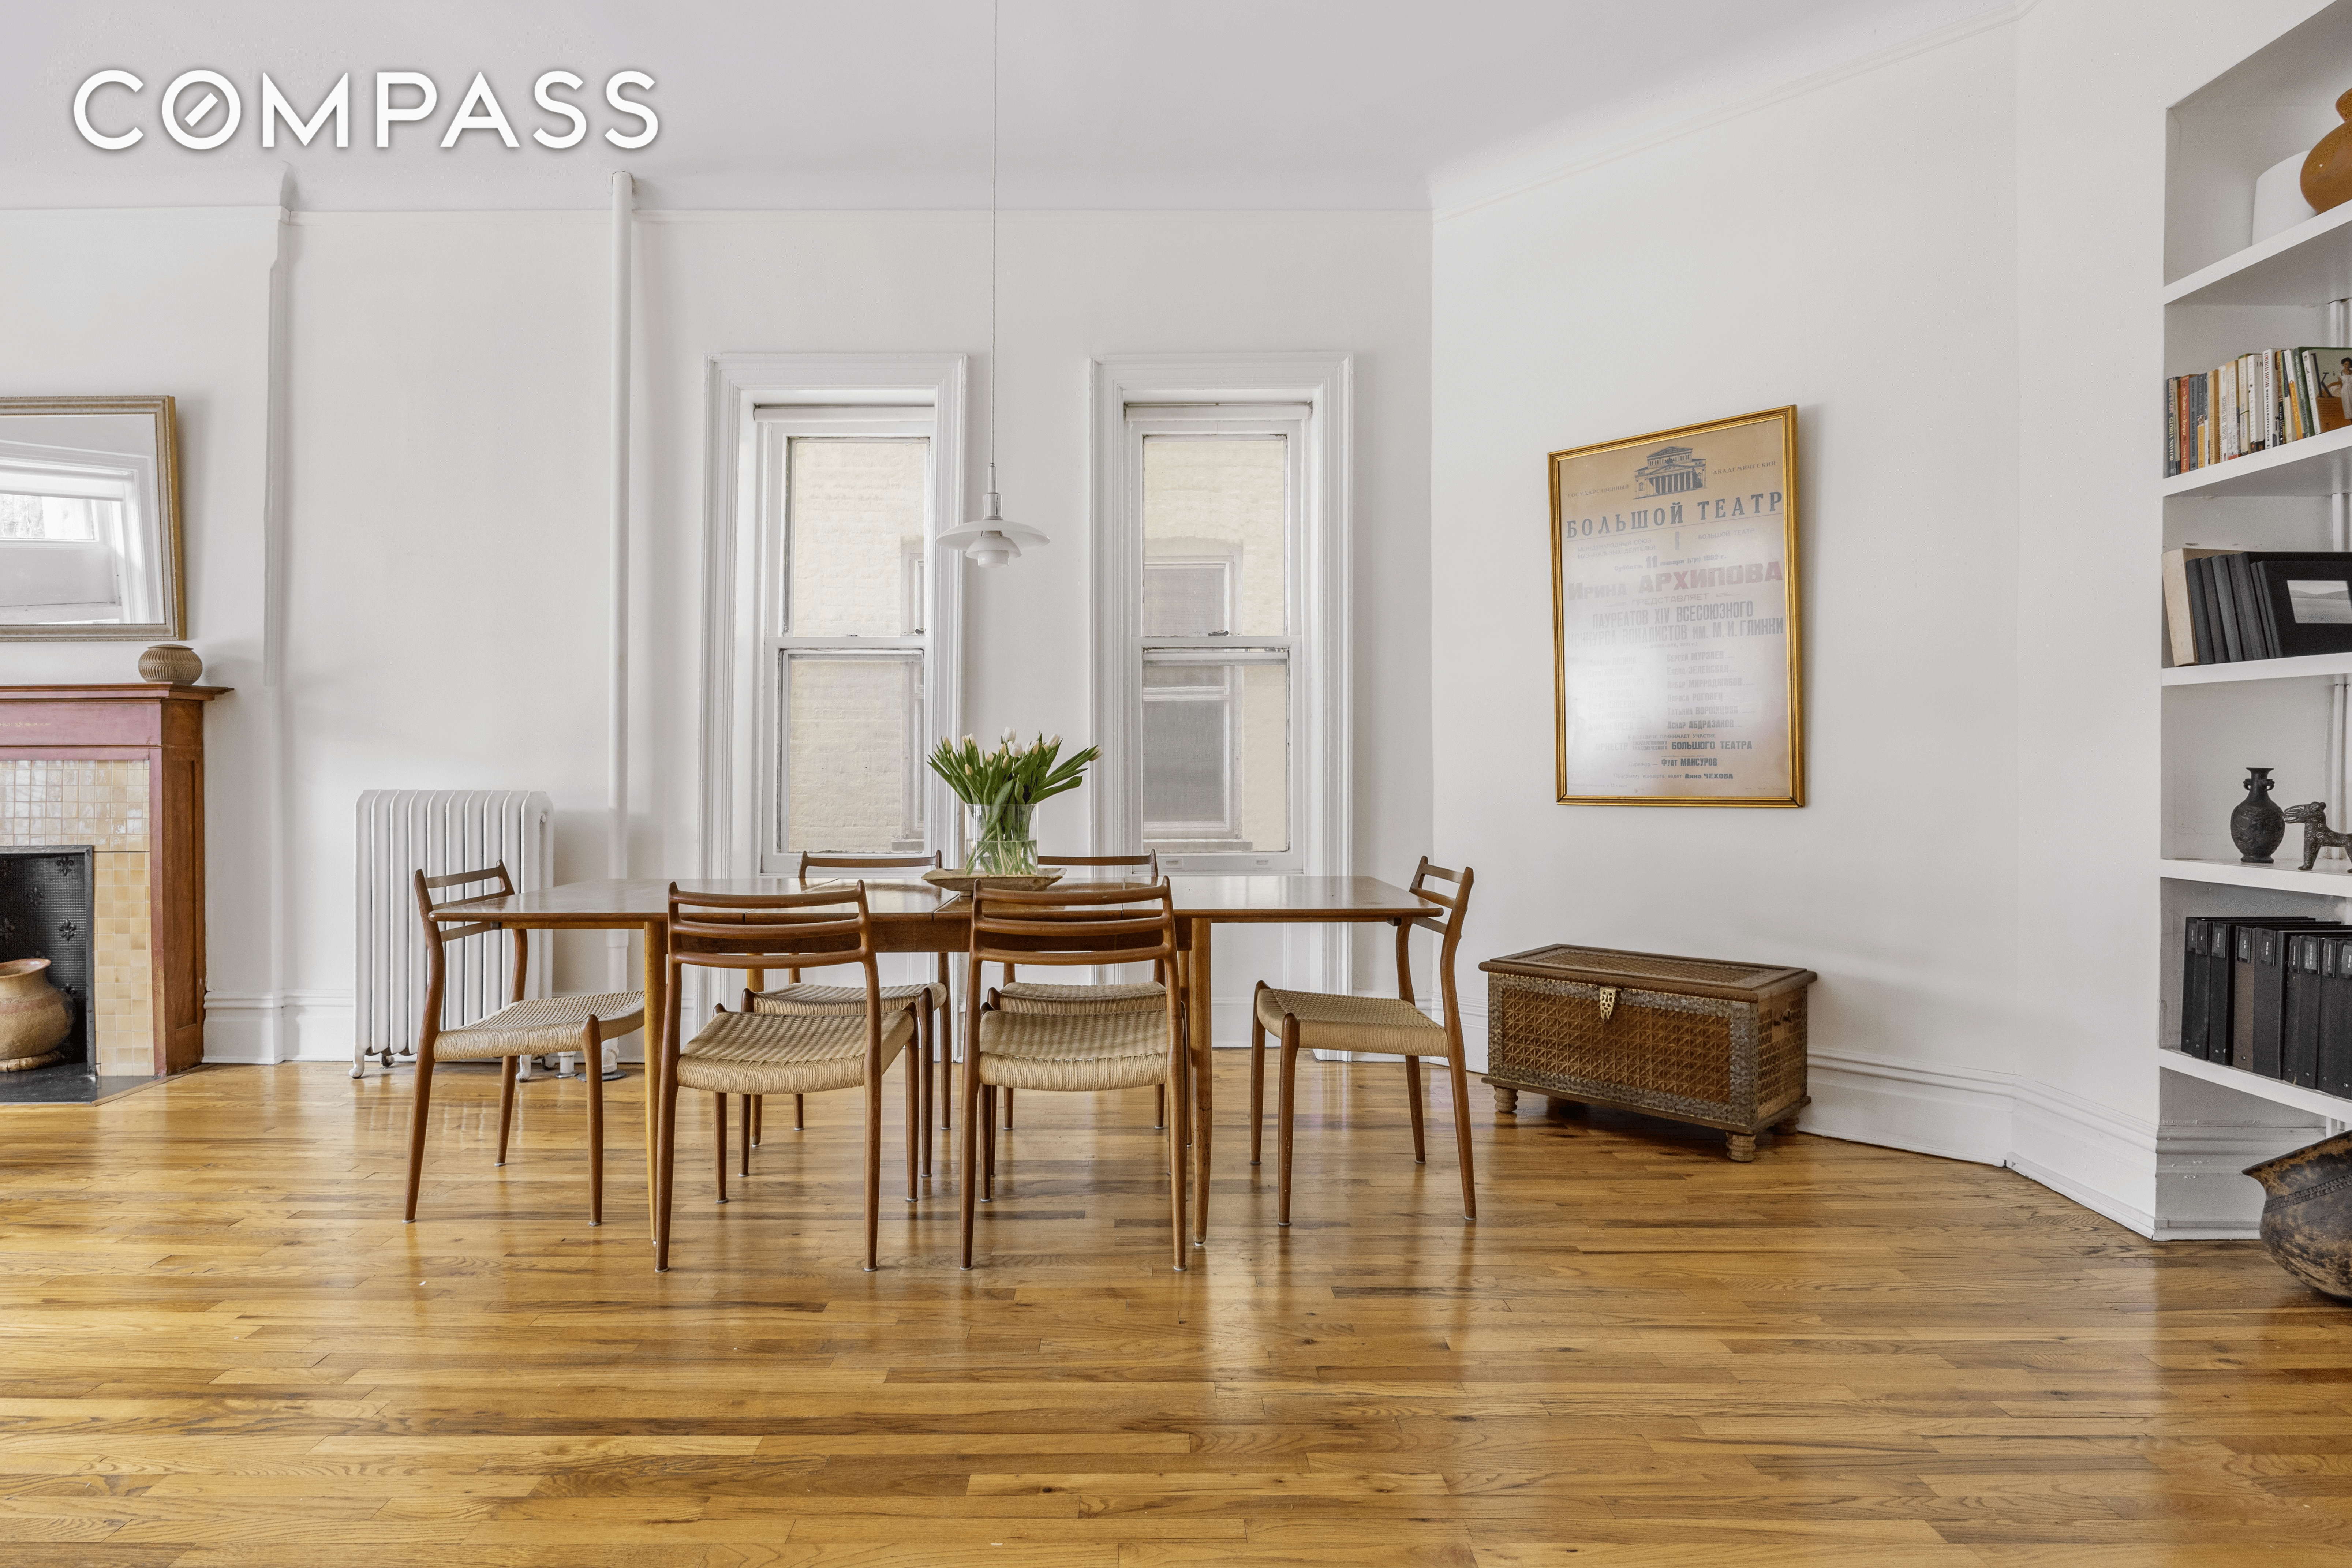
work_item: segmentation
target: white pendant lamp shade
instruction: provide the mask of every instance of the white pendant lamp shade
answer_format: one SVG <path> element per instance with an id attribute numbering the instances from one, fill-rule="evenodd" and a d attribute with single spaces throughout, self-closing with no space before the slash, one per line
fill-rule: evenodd
<path id="1" fill-rule="evenodd" d="M 997 422 L 998 303 L 998 136 L 999 76 L 997 62 L 1000 30 L 997 5 L 992 2 L 991 101 L 991 158 L 989 322 L 989 484 L 981 518 L 939 535 L 937 543 L 962 549 L 967 558 L 981 567 L 1000 567 L 1021 556 L 1024 546 L 1034 548 L 1050 542 L 1042 531 L 1002 519 L 995 468 L 995 433 Z"/>
<path id="2" fill-rule="evenodd" d="M 1001 566 L 1020 556 L 1024 546 L 1035 547 L 1049 543 L 1048 536 L 1037 529 L 1002 519 L 998 492 L 992 488 L 985 493 L 982 518 L 939 535 L 939 543 L 962 549 L 968 559 L 982 567 Z"/>

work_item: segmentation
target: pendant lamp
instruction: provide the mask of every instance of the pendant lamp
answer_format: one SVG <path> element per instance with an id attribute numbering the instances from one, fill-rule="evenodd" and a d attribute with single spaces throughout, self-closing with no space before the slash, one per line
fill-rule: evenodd
<path id="1" fill-rule="evenodd" d="M 997 426 L 998 296 L 998 132 L 1000 83 L 997 60 L 1000 26 L 998 5 L 992 3 L 990 356 L 989 360 L 989 481 L 981 518 L 938 535 L 938 543 L 961 548 L 969 560 L 982 567 L 1000 567 L 1021 555 L 1024 546 L 1034 548 L 1050 542 L 1046 535 L 1038 529 L 1003 519 L 996 479 L 994 442 Z"/>

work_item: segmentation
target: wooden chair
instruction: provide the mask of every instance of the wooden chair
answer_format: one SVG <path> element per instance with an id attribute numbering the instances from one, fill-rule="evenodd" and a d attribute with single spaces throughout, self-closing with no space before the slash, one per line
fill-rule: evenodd
<path id="1" fill-rule="evenodd" d="M 728 1095 L 809 1094 L 862 1087 L 865 1094 L 865 1269 L 877 1269 L 883 1077 L 891 1062 L 916 1039 L 913 1005 L 887 1003 L 879 983 L 865 885 L 861 880 L 852 889 L 751 895 L 680 894 L 675 883 L 669 887 L 669 1006 L 663 1021 L 656 1229 L 656 1269 L 667 1270 L 674 1182 L 677 1098 L 681 1088 L 710 1092 L 717 1126 L 718 1202 L 726 1203 Z M 719 1010 L 691 1040 L 679 1043 L 678 981 L 686 964 L 731 969 L 825 967 L 851 963 L 864 968 L 863 1004 L 856 1014 L 764 1014 Z M 908 1202 L 918 1200 L 919 1075 L 911 1064 L 906 1077 Z"/>
<path id="2" fill-rule="evenodd" d="M 1164 965 L 1155 963 L 1152 981 L 1145 983 L 1076 985 L 1057 985 L 1016 982 L 1014 964 L 1004 965 L 1004 985 L 990 993 L 990 1003 L 1003 1011 L 1070 1014 L 1158 1011 L 1165 995 Z M 1156 882 L 1161 879 L 1157 852 L 1136 855 L 1103 856 L 1038 856 L 1040 867 L 1128 868 L 1143 871 L 1142 881 Z M 1013 1127 L 1013 1091 L 1008 1088 L 1003 1094 L 1003 1129 Z M 1154 1129 L 1165 1128 L 1164 1087 L 1155 1089 Z"/>
<path id="3" fill-rule="evenodd" d="M 918 1009 L 923 1131 L 919 1157 L 920 1174 L 931 1174 L 931 1123 L 934 1063 L 943 1080 L 950 1071 L 951 1040 L 940 1039 L 938 1026 L 950 1016 L 945 955 L 941 955 L 937 983 L 885 987 L 883 1001 L 916 1003 Z M 762 991 L 763 974 L 751 971 L 741 1006 L 744 1012 L 788 1016 L 856 1016 L 865 1005 L 862 987 L 803 984 L 799 969 L 789 970 L 785 987 Z M 943 862 L 940 853 L 884 856 L 867 856 L 804 851 L 801 858 L 797 877 L 806 882 L 813 869 L 938 868 Z M 758 1144 L 763 1131 L 763 1096 L 750 1100 L 742 1153 L 742 1173 L 750 1175 L 750 1150 Z M 936 1098 L 942 1114 L 941 1128 L 950 1126 L 945 1114 L 950 1090 L 942 1080 Z M 804 1130 L 804 1097 L 794 1095 L 794 1130 Z"/>
<path id="4" fill-rule="evenodd" d="M 1265 1048 L 1267 1033 L 1276 1033 L 1281 1043 L 1278 1125 L 1278 1225 L 1289 1226 L 1296 1064 L 1300 1050 L 1341 1050 L 1402 1056 L 1407 1079 L 1415 1162 L 1425 1163 L 1424 1118 L 1420 1058 L 1444 1054 L 1450 1078 L 1465 1216 L 1476 1218 L 1462 1029 L 1454 973 L 1455 955 L 1475 873 L 1435 867 L 1423 856 L 1411 884 L 1412 892 L 1445 910 L 1443 920 L 1432 915 L 1396 920 L 1399 1000 L 1277 990 L 1258 983 L 1254 999 L 1251 1047 L 1251 1164 L 1258 1164 L 1261 1152 Z M 1441 936 L 1438 967 L 1444 1023 L 1433 1022 L 1414 1005 L 1408 942 L 1415 926 Z M 1432 878 L 1455 885 L 1450 897 L 1425 886 Z"/>
<path id="5" fill-rule="evenodd" d="M 973 894 L 962 1095 L 965 1115 L 961 1149 L 961 1268 L 971 1268 L 975 1199 L 992 1199 L 995 1119 L 990 1100 L 998 1090 L 1100 1091 L 1158 1085 L 1172 1101 L 1177 1124 L 1168 1142 L 1174 1269 L 1187 1268 L 1186 1180 L 1187 1064 L 1180 985 L 1169 984 L 1156 1012 L 1060 1014 L 983 1009 L 979 1000 L 981 965 L 989 963 L 1059 966 L 1142 962 L 1170 964 L 1176 953 L 1172 897 L 1163 879 L 1150 888 L 1050 889 L 1028 893 L 983 888 Z"/>
<path id="6" fill-rule="evenodd" d="M 502 862 L 493 867 L 432 877 L 415 872 L 414 889 L 426 942 L 427 984 L 416 1052 L 416 1080 L 412 1103 L 404 1215 L 407 1224 L 415 1219 L 434 1069 L 437 1061 L 499 1059 L 502 1063 L 497 1165 L 506 1164 L 520 1058 L 551 1052 L 582 1051 L 589 1101 L 590 1224 L 601 1225 L 603 1171 L 602 1042 L 633 1033 L 643 1026 L 643 996 L 637 992 L 526 999 L 521 996 L 527 966 L 528 932 L 514 930 L 507 1005 L 489 1016 L 455 1029 L 441 1028 L 448 944 L 500 930 L 494 922 L 476 921 L 445 926 L 435 915 L 448 904 L 515 891 Z M 479 889 L 436 902 L 436 891 L 467 888 Z"/>

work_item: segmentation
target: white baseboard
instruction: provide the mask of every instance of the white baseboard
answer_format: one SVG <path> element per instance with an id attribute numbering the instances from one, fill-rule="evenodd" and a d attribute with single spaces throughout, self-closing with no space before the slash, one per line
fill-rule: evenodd
<path id="1" fill-rule="evenodd" d="M 271 994 L 236 994 L 212 992 L 205 996 L 205 1061 L 216 1064 L 268 1065 L 289 1061 L 351 1061 L 355 1019 L 353 998 L 348 994 L 310 992 Z"/>
<path id="2" fill-rule="evenodd" d="M 1812 1103 L 1801 1113 L 1800 1130 L 1820 1135 L 1980 1163 L 2004 1164 L 2011 1152 L 2011 1075 L 1981 1069 L 1934 1068 L 1869 1055 L 1814 1050 L 1809 1058 L 1808 1083 Z"/>

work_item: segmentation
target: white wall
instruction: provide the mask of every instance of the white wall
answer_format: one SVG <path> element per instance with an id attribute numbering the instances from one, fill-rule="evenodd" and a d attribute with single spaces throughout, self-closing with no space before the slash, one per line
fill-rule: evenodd
<path id="1" fill-rule="evenodd" d="M 277 209 L 264 206 L 96 212 L 0 212 L 0 298 L 10 301 L 0 334 L 0 396 L 170 395 L 176 399 L 190 641 L 205 658 L 205 683 L 236 689 L 207 710 L 207 957 L 213 990 L 238 997 L 272 991 L 266 823 L 270 700 L 262 684 L 266 449 L 268 404 L 269 281 L 278 228 Z M 0 644 L 0 684 L 136 682 L 140 641 Z"/>
<path id="2" fill-rule="evenodd" d="M 289 743 L 293 787 L 289 1050 L 318 1058 L 347 1057 L 352 932 L 352 805 L 370 787 L 543 788 L 556 801 L 559 878 L 603 874 L 606 236 L 601 214 L 297 215 L 289 247 Z M 1003 573 L 971 573 L 966 726 L 1087 732 L 1087 360 L 1112 350 L 1346 347 L 1360 355 L 1358 854 L 1364 867 L 1400 877 L 1428 841 L 1426 561 L 1427 223 L 1417 215 L 1026 215 L 1005 219 L 1002 469 L 1010 506 L 1057 542 Z M 985 220 L 967 214 L 649 216 L 639 232 L 634 869 L 643 876 L 695 872 L 705 357 L 732 351 L 941 349 L 971 352 L 975 437 L 985 432 Z M 578 935 L 560 945 L 559 984 L 601 984 L 603 938 Z M 215 860 L 249 852 L 250 841 L 215 826 Z M 1048 830 L 1074 843 L 1086 818 L 1068 809 Z M 1244 995 L 1255 974 L 1232 967 L 1220 989 Z M 243 1034 L 218 1046 L 239 1058 L 263 1048 Z"/>
<path id="3" fill-rule="evenodd" d="M 2159 1108 L 2156 1036 L 2156 475 L 2144 400 L 2086 391 L 2158 384 L 2165 105 L 2315 7 L 2306 2 L 2230 7 L 2046 0 L 1754 107 L 1495 200 L 1439 215 L 1433 245 L 1433 605 L 1439 847 L 1482 869 L 1482 954 L 1562 940 L 1789 963 L 1815 969 L 1811 1131 L 2013 1165 L 2143 1230 L 2192 1208 L 2194 1224 L 2242 1231 L 2260 1194 L 2210 1176 L 2278 1146 L 2273 1116 L 2249 1100 Z M 1544 451 L 1787 403 L 1800 405 L 1810 805 L 1790 812 L 1554 805 Z M 2204 1190 L 2158 1203 L 2160 1145 L 2168 1175 L 2199 1173 Z"/>

